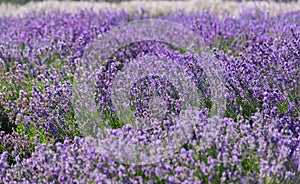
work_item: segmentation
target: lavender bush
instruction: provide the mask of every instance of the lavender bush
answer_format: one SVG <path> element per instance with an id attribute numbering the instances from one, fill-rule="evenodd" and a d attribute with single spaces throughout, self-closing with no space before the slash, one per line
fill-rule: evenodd
<path id="1" fill-rule="evenodd" d="M 226 88 L 226 108 L 223 116 L 210 118 L 214 103 L 211 99 L 212 95 L 212 85 L 207 78 L 202 66 L 198 64 L 186 49 L 156 41 L 144 41 L 136 42 L 116 50 L 103 68 L 99 68 L 94 79 L 95 118 L 101 119 L 106 123 L 102 128 L 107 129 L 107 134 L 139 144 L 147 145 L 149 141 L 163 140 L 165 133 L 173 128 L 168 118 L 164 118 L 163 123 L 150 132 L 138 131 L 132 126 L 121 121 L 116 114 L 109 94 L 111 77 L 122 70 L 122 64 L 140 57 L 146 58 L 151 55 L 164 56 L 182 64 L 192 77 L 196 87 L 203 92 L 202 102 L 195 117 L 196 121 L 192 130 L 192 134 L 181 147 L 153 164 L 131 164 L 119 162 L 111 156 L 101 154 L 97 136 L 86 137 L 76 117 L 76 106 L 73 102 L 77 71 L 84 63 L 84 55 L 95 40 L 100 39 L 116 26 L 125 24 L 131 21 L 147 19 L 146 15 L 130 15 L 125 12 L 95 12 L 86 10 L 75 14 L 61 12 L 43 13 L 29 13 L 24 18 L 12 17 L 4 17 L 0 19 L 0 148 L 0 183 L 181 183 L 300 183 L 300 165 L 300 113 L 300 89 L 299 85 L 300 71 L 300 12 L 293 12 L 273 17 L 259 11 L 246 11 L 238 18 L 226 17 L 220 20 L 208 12 L 185 14 L 175 13 L 158 17 L 161 20 L 166 20 L 180 24 L 191 30 L 205 41 L 209 51 L 222 69 Z M 136 116 L 142 116 L 149 108 L 147 98 L 155 93 L 148 93 L 146 88 L 152 84 L 165 86 L 156 94 L 170 96 L 167 106 L 168 113 L 180 114 L 180 91 L 172 90 L 172 83 L 161 79 L 152 81 L 149 79 L 137 84 L 131 89 L 132 107 L 136 112 Z M 159 111 L 166 112 L 166 106 L 159 107 Z M 180 38 L 181 34 L 174 32 L 173 36 Z"/>

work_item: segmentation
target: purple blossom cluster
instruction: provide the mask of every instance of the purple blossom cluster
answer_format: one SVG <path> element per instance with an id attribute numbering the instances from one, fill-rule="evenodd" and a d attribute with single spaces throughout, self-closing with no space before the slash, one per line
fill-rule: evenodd
<path id="1" fill-rule="evenodd" d="M 24 18 L 14 17 L 4 17 L 0 19 L 0 175 L 0 183 L 171 183 L 279 183 L 286 182 L 295 183 L 300 182 L 300 85 L 300 12 L 293 12 L 273 17 L 258 11 L 247 11 L 238 18 L 226 17 L 220 20 L 208 12 L 188 14 L 174 13 L 157 18 L 181 24 L 197 33 L 208 44 L 210 52 L 214 54 L 223 70 L 228 94 L 224 117 L 209 118 L 212 104 L 209 100 L 211 92 L 200 64 L 185 50 L 154 41 L 137 42 L 120 49 L 96 72 L 95 97 L 100 114 L 109 121 L 107 134 L 126 139 L 135 136 L 130 142 L 146 144 L 160 140 L 165 132 L 159 128 L 147 133 L 134 130 L 131 125 L 124 125 L 115 117 L 110 94 L 112 79 L 131 58 L 146 57 L 151 54 L 170 58 L 186 69 L 191 76 L 197 88 L 203 92 L 204 98 L 191 138 L 184 144 L 166 158 L 160 159 L 158 163 L 144 165 L 120 163 L 112 157 L 98 153 L 99 146 L 95 137 L 84 138 L 74 114 L 76 110 L 73 104 L 74 72 L 80 67 L 84 53 L 90 47 L 92 42 L 103 36 L 116 25 L 121 25 L 130 21 L 148 18 L 141 15 L 130 15 L 125 12 L 95 12 L 86 10 L 76 14 L 54 12 L 45 14 L 41 13 L 29 13 Z M 152 76 L 152 78 L 143 78 L 131 88 L 131 105 L 135 108 L 137 115 L 143 116 L 149 109 L 149 98 L 154 95 L 163 95 L 167 104 L 167 110 L 179 114 L 181 110 L 180 92 L 176 91 L 176 86 L 163 78 Z M 123 153 L 112 153 L 121 158 Z M 173 32 L 174 37 L 183 35 Z"/>
<path id="2" fill-rule="evenodd" d="M 286 128 L 279 130 L 275 126 L 278 120 L 272 120 L 267 125 L 259 113 L 252 116 L 254 128 L 251 128 L 250 122 L 241 118 L 236 122 L 227 118 L 214 120 L 209 122 L 204 120 L 196 130 L 196 138 L 173 154 L 171 159 L 163 160 L 154 165 L 130 165 L 119 163 L 110 158 L 102 156 L 96 152 L 97 144 L 95 139 L 90 139 L 76 138 L 73 140 L 66 139 L 63 143 L 49 144 L 42 144 L 36 147 L 30 158 L 24 159 L 9 167 L 6 161 L 8 157 L 8 151 L 1 153 L 2 178 L 4 182 L 35 183 L 49 183 L 53 182 L 74 183 L 84 183 L 91 182 L 98 183 L 109 182 L 142 183 L 146 182 L 151 183 L 161 182 L 174 183 L 217 183 L 238 182 L 242 183 L 257 182 L 266 182 L 276 175 L 276 181 L 289 181 L 297 181 L 299 173 L 299 145 L 293 154 L 291 151 L 290 146 L 292 140 L 299 141 L 299 138 L 291 138 L 292 132 Z M 117 129 L 116 135 L 122 131 Z M 124 127 L 123 131 L 127 129 L 130 127 Z M 206 119 L 205 114 L 201 118 Z"/>
<path id="3" fill-rule="evenodd" d="M 192 78 L 195 85 L 199 88 L 202 93 L 203 99 L 208 100 L 210 96 L 209 81 L 206 80 L 205 75 L 201 66 L 193 56 L 189 54 L 183 55 L 177 51 L 174 52 L 172 47 L 163 43 L 159 43 L 154 41 L 146 41 L 134 44 L 133 44 L 127 49 L 122 48 L 114 57 L 109 59 L 101 68 L 97 73 L 96 80 L 96 93 L 99 105 L 98 107 L 102 113 L 101 115 L 113 114 L 114 112 L 111 100 L 111 88 L 113 79 L 122 68 L 127 64 L 133 62 L 131 58 L 145 58 L 145 63 L 147 59 L 151 60 L 151 54 L 163 58 L 167 58 L 172 60 L 185 70 Z M 181 109 L 182 96 L 173 84 L 164 77 L 152 75 L 138 80 L 130 89 L 130 101 L 129 103 L 130 107 L 134 109 L 134 115 L 138 117 L 149 117 L 149 102 L 151 97 L 156 96 L 160 96 L 167 102 L 167 107 L 164 119 L 173 112 L 176 116 L 180 113 Z M 204 102 L 202 102 L 202 106 L 206 107 Z M 166 61 L 161 61 L 162 63 Z"/>
<path id="4" fill-rule="evenodd" d="M 135 106 L 136 107 L 138 112 L 134 114 L 140 116 L 144 117 L 148 117 L 149 115 L 150 108 L 149 103 L 150 97 L 154 95 L 164 96 L 165 99 L 168 103 L 168 108 L 169 114 L 172 110 L 176 113 L 174 114 L 179 114 L 180 112 L 180 104 L 179 97 L 176 97 L 179 99 L 173 100 L 171 96 L 175 97 L 177 92 L 175 91 L 175 87 L 168 81 L 165 79 L 158 76 L 149 76 L 149 77 L 141 79 L 134 85 L 131 91 L 131 105 Z M 177 103 L 177 107 L 175 106 Z"/>

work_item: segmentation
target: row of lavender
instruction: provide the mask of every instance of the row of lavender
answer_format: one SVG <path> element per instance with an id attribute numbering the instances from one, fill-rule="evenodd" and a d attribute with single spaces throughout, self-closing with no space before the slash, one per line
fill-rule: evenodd
<path id="1" fill-rule="evenodd" d="M 195 14 L 171 14 L 159 18 L 175 22 L 188 27 L 204 39 L 222 66 L 228 92 L 227 104 L 224 118 L 218 118 L 208 123 L 209 112 L 203 112 L 195 129 L 193 139 L 168 158 L 153 165 L 133 165 L 123 164 L 99 154 L 96 150 L 96 139 L 85 140 L 76 121 L 72 104 L 72 95 L 74 75 L 78 62 L 91 42 L 115 26 L 133 20 L 150 18 L 143 14 L 131 16 L 123 12 L 102 12 L 82 11 L 78 14 L 58 13 L 39 14 L 31 13 L 24 18 L 8 17 L 0 18 L 0 123 L 1 127 L 0 152 L 0 183 L 99 183 L 103 182 L 150 183 L 164 182 L 173 183 L 199 183 L 262 182 L 266 183 L 299 182 L 300 162 L 300 113 L 299 97 L 300 59 L 300 11 L 272 17 L 260 12 L 252 11 L 246 12 L 237 19 L 228 17 L 220 20 L 207 12 Z M 167 56 L 176 60 L 179 53 L 156 42 L 142 42 L 132 46 L 137 55 L 153 53 Z M 96 91 L 99 99 L 109 103 L 108 97 L 102 95 L 101 91 L 106 91 L 105 77 L 97 82 L 103 89 Z M 128 126 L 122 126 L 120 122 L 112 120 L 112 127 L 118 132 L 128 132 Z M 188 66 L 198 65 L 191 60 L 185 60 Z M 211 134 L 204 134 L 205 129 L 212 129 Z M 195 73 L 194 77 L 200 81 L 202 76 Z M 128 57 L 133 57 L 131 51 Z M 100 111 L 102 106 L 98 104 Z"/>

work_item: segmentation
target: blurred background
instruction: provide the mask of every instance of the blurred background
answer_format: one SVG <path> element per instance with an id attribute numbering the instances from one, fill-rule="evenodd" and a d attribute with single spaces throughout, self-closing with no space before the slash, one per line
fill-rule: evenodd
<path id="1" fill-rule="evenodd" d="M 0 3 L 6 3 L 21 4 L 25 4 L 29 2 L 33 2 L 44 1 L 46 0 L 0 0 Z M 299 0 L 223 0 L 226 1 L 234 1 L 238 2 L 249 1 L 264 1 L 273 2 L 271 1 L 278 2 L 296 2 Z M 115 3 L 127 1 L 133 1 L 131 0 L 72 0 L 75 1 L 81 1 L 98 2 L 110 2 Z M 164 0 L 167 1 L 190 1 L 188 0 Z M 158 1 L 156 0 L 139 0 L 142 1 Z M 58 0 L 61 1 L 73 1 L 71 0 Z"/>
<path id="2" fill-rule="evenodd" d="M 130 14 L 139 13 L 142 11 L 152 16 L 158 16 L 169 13 L 179 11 L 186 13 L 193 12 L 202 12 L 206 10 L 218 15 L 217 16 L 222 18 L 224 14 L 236 17 L 246 9 L 250 8 L 259 9 L 265 12 L 269 12 L 272 16 L 281 13 L 300 10 L 300 2 L 297 0 L 87 0 L 81 1 L 59 0 L 0 0 L 0 16 L 22 16 L 31 11 L 43 12 L 56 11 L 65 11 L 74 13 L 82 9 L 92 9 L 95 11 L 101 11 L 105 10 L 114 11 L 119 11 L 124 10 Z"/>
<path id="3" fill-rule="evenodd" d="M 29 2 L 36 1 L 34 2 L 41 1 L 46 1 L 44 0 L 0 0 L 0 3 L 6 3 L 21 4 L 25 4 Z M 273 2 L 271 1 L 280 2 L 296 2 L 299 0 L 230 0 L 231 1 L 241 2 L 244 1 L 266 1 Z M 112 2 L 114 3 L 128 1 L 133 1 L 131 0 L 72 0 L 75 1 L 82 1 L 99 2 Z M 168 1 L 189 1 L 187 0 L 165 0 Z M 143 1 L 157 1 L 155 0 L 140 0 Z M 72 1 L 70 0 L 58 0 L 61 1 Z M 224 1 L 228 1 L 228 0 L 224 0 Z"/>

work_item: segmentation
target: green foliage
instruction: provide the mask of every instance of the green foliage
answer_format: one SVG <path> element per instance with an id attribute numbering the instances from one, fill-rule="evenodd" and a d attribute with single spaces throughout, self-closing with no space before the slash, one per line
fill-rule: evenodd
<path id="1" fill-rule="evenodd" d="M 124 124 L 122 121 L 120 121 L 115 113 L 111 114 L 105 113 L 103 113 L 103 120 L 108 120 L 110 123 L 111 128 L 115 129 L 122 128 Z"/>
<path id="2" fill-rule="evenodd" d="M 12 123 L 9 122 L 9 119 L 7 115 L 4 111 L 3 107 L 0 107 L 0 132 L 3 131 L 8 134 L 13 132 L 13 129 L 16 128 L 16 125 Z"/>
<path id="3" fill-rule="evenodd" d="M 43 0 L 0 0 L 0 4 L 3 3 L 7 3 L 18 4 L 22 5 L 33 1 L 34 2 L 41 1 Z"/>
<path id="4" fill-rule="evenodd" d="M 241 45 L 245 43 L 246 41 L 246 40 L 242 38 L 238 38 L 230 37 L 226 39 L 221 38 L 219 39 L 215 39 L 214 42 L 213 47 L 216 47 L 219 51 L 223 50 L 225 54 L 228 54 L 229 52 L 230 51 L 233 56 L 236 57 L 238 56 L 239 51 L 234 49 L 236 44 L 241 44 Z"/>
<path id="5" fill-rule="evenodd" d="M 28 138 L 29 141 L 33 142 L 33 138 L 39 137 L 38 138 L 39 142 L 42 143 L 48 144 L 49 141 L 45 135 L 45 131 L 42 129 L 37 129 L 32 122 L 27 128 L 24 127 L 26 127 L 24 122 L 23 122 L 19 124 L 18 124 L 16 128 L 16 132 Z M 50 142 L 54 142 L 53 140 Z"/>
<path id="6" fill-rule="evenodd" d="M 244 174 L 247 174 L 247 172 L 255 173 L 259 173 L 260 169 L 259 162 L 260 162 L 258 157 L 253 154 L 252 155 L 251 153 L 250 158 L 247 158 L 243 157 L 242 160 L 241 164 L 243 169 L 246 173 Z"/>

